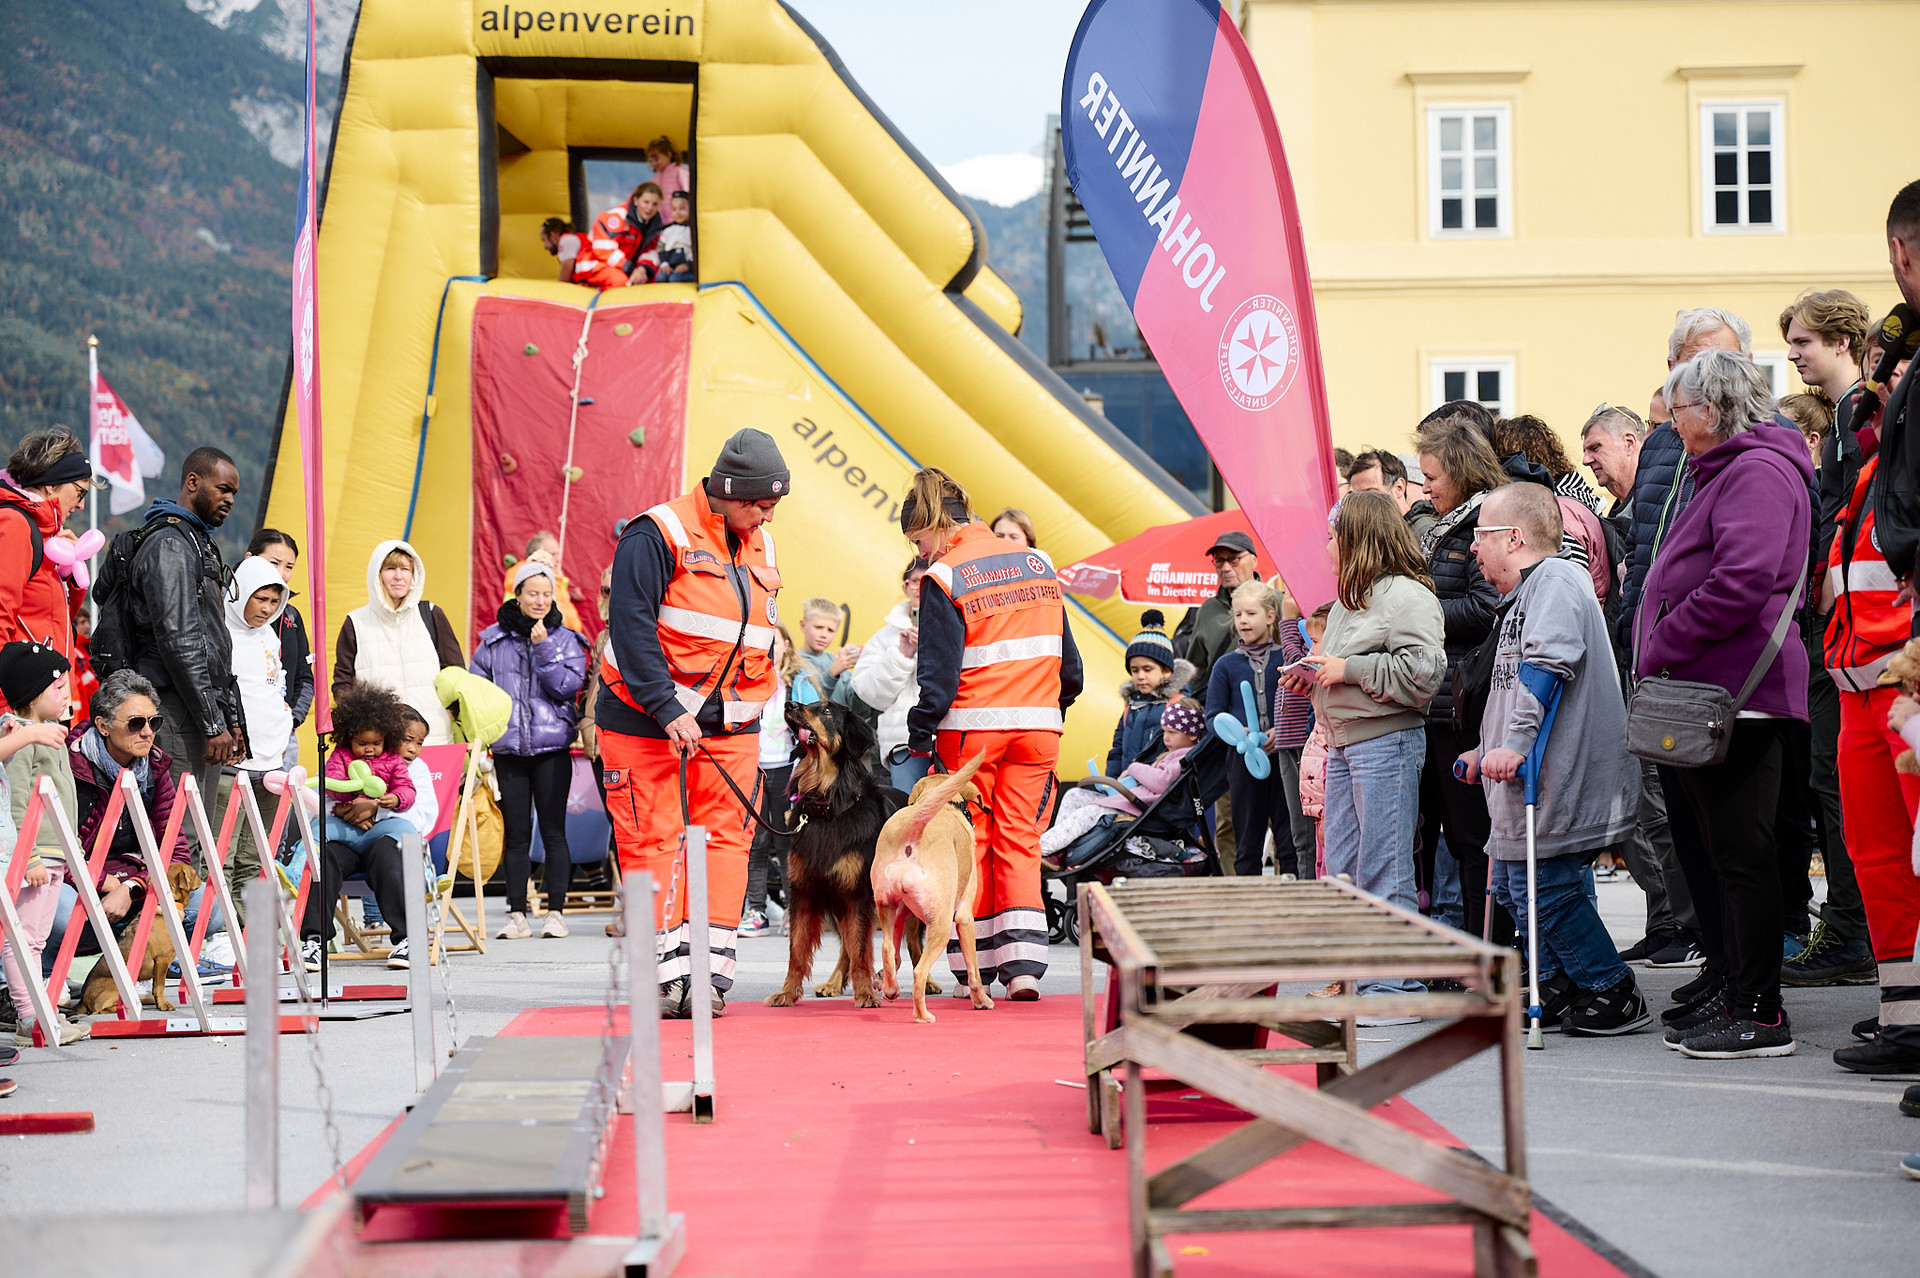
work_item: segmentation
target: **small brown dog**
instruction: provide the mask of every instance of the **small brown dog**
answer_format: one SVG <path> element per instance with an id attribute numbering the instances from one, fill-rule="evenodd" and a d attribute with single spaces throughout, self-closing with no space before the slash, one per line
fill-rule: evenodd
<path id="1" fill-rule="evenodd" d="M 880 913 L 883 993 L 889 1000 L 899 997 L 898 950 L 910 913 L 925 924 L 925 938 L 914 966 L 914 1020 L 922 1024 L 936 1021 L 925 1002 L 929 971 L 936 957 L 945 953 L 949 933 L 957 928 L 974 1009 L 987 1011 L 993 1007 L 978 973 L 973 906 L 974 834 L 964 809 L 965 799 L 979 799 L 979 791 L 970 781 L 985 756 L 982 751 L 955 774 L 922 778 L 913 788 L 909 806 L 892 815 L 878 837 L 871 876 L 875 901 Z"/>
<path id="2" fill-rule="evenodd" d="M 168 968 L 176 959 L 176 951 L 168 928 L 156 909 L 156 916 L 150 928 L 147 945 L 139 970 L 130 974 L 135 982 L 151 979 L 155 1008 L 161 1011 L 173 1010 L 175 1006 L 166 993 Z M 108 965 L 102 960 L 96 964 L 82 990 L 81 1005 L 88 1014 L 117 1013 L 122 1002 Z M 190 863 L 174 862 L 167 867 L 167 878 L 177 912 L 184 913 L 191 893 L 202 885 L 202 878 Z M 120 943 L 122 958 L 128 957 L 135 933 L 130 931 Z"/>

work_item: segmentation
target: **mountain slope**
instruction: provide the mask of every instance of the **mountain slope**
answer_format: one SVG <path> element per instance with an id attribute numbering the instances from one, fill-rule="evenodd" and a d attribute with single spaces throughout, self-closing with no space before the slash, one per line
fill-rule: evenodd
<path id="1" fill-rule="evenodd" d="M 86 336 L 99 335 L 102 370 L 175 464 L 193 447 L 212 442 L 235 455 L 243 485 L 236 517 L 222 535 L 229 552 L 243 545 L 251 526 L 286 365 L 288 322 L 288 270 L 297 170 L 280 163 L 242 117 L 299 97 L 301 68 L 263 45 L 260 14 L 221 30 L 175 0 L 11 0 L 9 43 L 0 50 L 0 445 L 9 448 L 26 431 L 58 423 L 84 432 L 87 412 Z M 150 496 L 172 491 L 172 475 L 148 484 Z M 332 80 L 321 85 L 321 101 L 332 101 Z"/>

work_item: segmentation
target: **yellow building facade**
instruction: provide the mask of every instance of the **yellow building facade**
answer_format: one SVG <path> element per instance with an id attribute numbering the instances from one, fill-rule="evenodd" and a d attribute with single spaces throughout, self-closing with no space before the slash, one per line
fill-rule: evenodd
<path id="1" fill-rule="evenodd" d="M 1298 195 L 1314 283 L 1336 445 L 1406 450 L 1413 425 L 1436 404 L 1464 393 L 1506 413 L 1536 413 L 1571 443 L 1592 407 L 1605 400 L 1641 409 L 1665 375 L 1665 342 L 1678 308 L 1717 305 L 1752 324 L 1755 353 L 1782 392 L 1799 389 L 1776 319 L 1802 289 L 1840 287 L 1859 294 L 1878 316 L 1899 299 L 1888 267 L 1883 218 L 1894 192 L 1920 175 L 1920 138 L 1909 126 L 1886 127 L 1885 104 L 1919 85 L 1920 5 L 1872 0 L 1700 1 L 1664 4 L 1611 0 L 1241 0 L 1240 23 L 1273 103 Z"/>

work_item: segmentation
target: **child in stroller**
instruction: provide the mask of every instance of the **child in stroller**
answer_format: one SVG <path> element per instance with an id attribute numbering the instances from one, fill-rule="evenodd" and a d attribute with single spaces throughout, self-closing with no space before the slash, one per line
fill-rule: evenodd
<path id="1" fill-rule="evenodd" d="M 1115 877 L 1187 877 L 1219 874 L 1219 867 L 1205 823 L 1205 813 L 1224 791 L 1231 752 L 1207 728 L 1201 707 L 1189 697 L 1168 704 L 1161 725 L 1167 753 L 1151 764 L 1131 764 L 1123 778 L 1088 777 L 1064 795 L 1052 827 L 1042 837 L 1043 888 L 1051 938 L 1058 943 L 1073 939 L 1075 885 L 1085 878 L 1110 883 Z M 1100 796 L 1098 786 L 1113 792 Z"/>

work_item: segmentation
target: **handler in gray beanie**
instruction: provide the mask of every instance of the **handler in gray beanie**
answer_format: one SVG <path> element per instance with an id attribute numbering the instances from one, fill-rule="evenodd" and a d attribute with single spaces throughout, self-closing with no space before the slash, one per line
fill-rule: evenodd
<path id="1" fill-rule="evenodd" d="M 772 437 L 757 429 L 746 428 L 738 431 L 726 442 L 714 464 L 705 489 L 709 497 L 751 502 L 782 498 L 790 492 L 791 480 L 790 472 Z"/>

